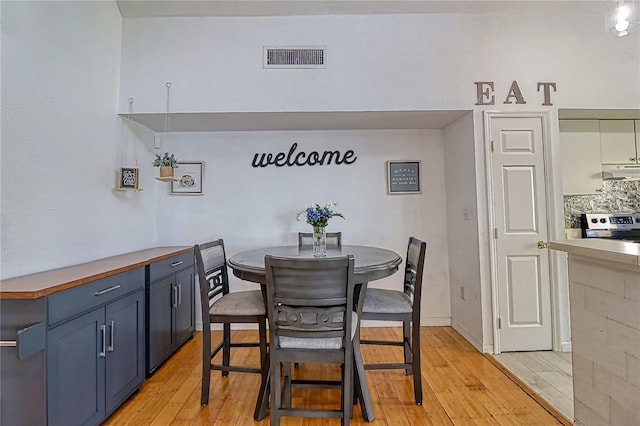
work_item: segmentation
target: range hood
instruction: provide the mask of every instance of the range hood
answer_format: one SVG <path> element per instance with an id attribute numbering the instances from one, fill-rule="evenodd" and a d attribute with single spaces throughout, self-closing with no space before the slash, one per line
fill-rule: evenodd
<path id="1" fill-rule="evenodd" d="M 620 180 L 624 179 L 631 180 L 640 180 L 640 164 L 602 164 L 602 176 L 603 180 Z"/>

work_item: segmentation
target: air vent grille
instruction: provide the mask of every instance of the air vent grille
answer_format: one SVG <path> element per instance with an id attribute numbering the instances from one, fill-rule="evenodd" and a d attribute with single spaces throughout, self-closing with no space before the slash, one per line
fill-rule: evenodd
<path id="1" fill-rule="evenodd" d="M 326 68 L 326 47 L 319 46 L 307 47 L 264 47 L 264 68 Z"/>

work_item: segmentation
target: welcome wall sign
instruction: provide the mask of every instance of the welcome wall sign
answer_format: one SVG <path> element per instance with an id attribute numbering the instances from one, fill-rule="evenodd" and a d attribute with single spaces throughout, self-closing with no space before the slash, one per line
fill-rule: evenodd
<path id="1" fill-rule="evenodd" d="M 483 82 L 474 82 L 476 89 L 477 101 L 474 105 L 495 105 L 494 82 L 490 81 Z M 512 100 L 515 100 L 515 104 L 525 104 L 527 103 L 517 82 L 514 80 L 511 84 L 505 100 L 504 100 L 503 104 L 513 104 Z M 551 89 L 556 92 L 556 82 L 537 82 L 537 90 L 539 93 L 542 89 L 544 99 L 542 106 L 552 106 L 551 99 Z"/>
<path id="2" fill-rule="evenodd" d="M 335 165 L 347 164 L 345 165 L 353 164 L 357 159 L 353 150 L 348 150 L 343 154 L 338 150 L 328 150 L 321 153 L 314 151 L 308 153 L 301 151 L 296 153 L 298 144 L 294 142 L 288 152 L 289 153 L 281 152 L 275 154 L 271 153 L 255 153 L 253 158 L 252 165 L 255 168 L 261 167 L 263 168 L 272 165 L 277 167 L 290 166 L 303 166 L 326 165 L 337 164 Z"/>

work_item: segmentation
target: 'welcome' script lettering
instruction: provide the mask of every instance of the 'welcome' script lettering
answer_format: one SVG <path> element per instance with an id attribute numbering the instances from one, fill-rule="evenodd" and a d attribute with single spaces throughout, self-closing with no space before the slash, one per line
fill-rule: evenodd
<path id="1" fill-rule="evenodd" d="M 275 154 L 270 153 L 254 154 L 252 165 L 255 168 L 273 165 L 277 167 L 290 166 L 299 166 L 330 165 L 332 162 L 337 165 L 344 164 L 353 164 L 357 159 L 353 150 L 348 150 L 342 155 L 340 151 L 336 150 L 332 151 L 325 151 L 321 154 L 313 150 L 308 154 L 303 151 L 296 153 L 297 143 L 293 143 L 288 153 L 282 152 Z"/>

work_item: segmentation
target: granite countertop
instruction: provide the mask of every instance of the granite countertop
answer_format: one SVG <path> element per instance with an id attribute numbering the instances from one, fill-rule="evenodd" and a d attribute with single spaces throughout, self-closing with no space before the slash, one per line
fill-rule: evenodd
<path id="1" fill-rule="evenodd" d="M 629 265 L 640 266 L 640 243 L 627 242 L 618 240 L 595 238 L 589 238 L 585 239 L 574 239 L 563 241 L 551 241 L 550 248 L 566 252 L 572 254 L 591 257 L 612 262 L 621 263 Z"/>
<path id="2" fill-rule="evenodd" d="M 156 247 L 97 260 L 90 262 L 3 280 L 0 281 L 0 299 L 30 299 L 45 296 L 63 290 L 74 287 L 99 279 L 137 268 L 154 262 L 193 250 L 193 246 L 179 246 L 175 247 Z"/>

